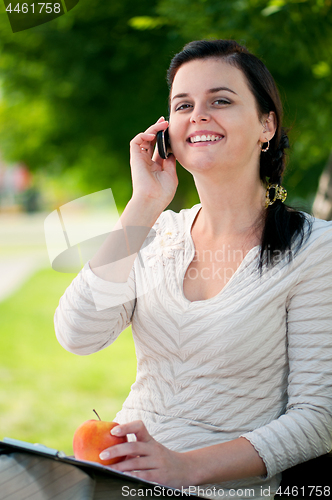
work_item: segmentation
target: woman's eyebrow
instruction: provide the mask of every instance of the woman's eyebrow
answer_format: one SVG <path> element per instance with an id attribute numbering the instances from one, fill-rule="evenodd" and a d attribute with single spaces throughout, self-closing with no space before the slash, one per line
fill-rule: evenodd
<path id="1" fill-rule="evenodd" d="M 235 94 L 237 93 L 227 87 L 215 87 L 217 88 L 212 88 L 206 91 L 206 94 L 215 93 L 219 92 L 220 91 L 227 91 Z M 173 100 L 177 98 L 189 97 L 188 96 L 190 95 L 187 93 L 181 93 L 176 95 L 171 99 Z"/>
<path id="2" fill-rule="evenodd" d="M 236 94 L 236 92 L 227 87 L 216 87 L 218 88 L 213 88 L 208 90 L 207 93 L 216 93 L 220 91 L 226 91 L 230 92 L 234 94 Z"/>

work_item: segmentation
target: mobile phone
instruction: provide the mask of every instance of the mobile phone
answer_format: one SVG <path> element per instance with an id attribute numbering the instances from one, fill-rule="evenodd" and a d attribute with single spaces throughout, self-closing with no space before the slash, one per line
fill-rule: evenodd
<path id="1" fill-rule="evenodd" d="M 168 157 L 171 153 L 171 149 L 169 137 L 168 129 L 157 132 L 157 142 L 158 152 L 161 158 L 164 159 L 168 158 Z"/>

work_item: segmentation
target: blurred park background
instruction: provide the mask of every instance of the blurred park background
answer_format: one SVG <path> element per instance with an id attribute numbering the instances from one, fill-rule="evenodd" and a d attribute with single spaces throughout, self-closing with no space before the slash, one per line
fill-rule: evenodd
<path id="1" fill-rule="evenodd" d="M 66 14 L 46 24 L 24 31 L 12 33 L 4 5 L 0 3 L 0 440 L 5 436 L 40 443 L 72 453 L 72 437 L 75 430 L 83 421 L 94 417 L 92 409 L 96 409 L 104 420 L 112 420 L 124 400 L 135 377 L 136 363 L 130 328 L 126 330 L 109 349 L 88 357 L 78 357 L 63 350 L 54 337 L 53 316 L 60 297 L 75 275 L 52 271 L 46 250 L 43 227 L 46 216 L 64 203 L 102 189 L 111 188 L 120 213 L 132 195 L 129 161 L 129 141 L 162 115 L 168 117 L 166 71 L 172 56 L 190 40 L 204 38 L 232 38 L 244 44 L 265 62 L 278 84 L 285 109 L 284 125 L 290 129 L 290 160 L 283 184 L 289 192 L 288 203 L 325 219 L 332 219 L 332 9 L 331 0 L 130 0 L 94 1 L 80 0 L 77 6 Z M 179 187 L 170 209 L 188 208 L 199 201 L 190 175 L 178 165 Z"/>

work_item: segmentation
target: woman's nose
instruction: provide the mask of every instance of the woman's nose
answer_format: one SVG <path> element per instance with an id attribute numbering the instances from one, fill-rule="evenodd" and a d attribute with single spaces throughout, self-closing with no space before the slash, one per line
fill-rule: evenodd
<path id="1" fill-rule="evenodd" d="M 193 111 L 191 115 L 190 120 L 192 123 L 196 123 L 209 121 L 209 117 L 210 118 L 208 113 L 202 109 L 193 110 Z"/>

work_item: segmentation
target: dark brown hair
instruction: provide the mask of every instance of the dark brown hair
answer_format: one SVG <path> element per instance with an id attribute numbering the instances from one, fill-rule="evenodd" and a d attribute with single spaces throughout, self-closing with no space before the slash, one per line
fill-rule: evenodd
<path id="1" fill-rule="evenodd" d="M 282 126 L 283 108 L 277 87 L 271 74 L 261 60 L 251 53 L 243 46 L 232 40 L 198 40 L 189 43 L 177 54 L 173 58 L 167 73 L 167 80 L 170 90 L 177 71 L 184 63 L 199 59 L 206 59 L 211 58 L 222 59 L 242 71 L 247 81 L 249 87 L 254 96 L 256 101 L 259 118 L 273 111 L 276 116 L 277 128 L 274 136 L 271 140 L 268 151 L 260 155 L 260 179 L 266 186 L 268 182 L 281 185 L 283 175 L 286 165 L 286 158 L 285 149 L 289 147 L 288 137 L 286 131 Z M 305 233 L 304 226 L 308 220 L 305 214 L 289 207 L 278 199 L 266 209 L 264 226 L 261 243 L 260 270 L 265 263 L 269 266 L 280 260 L 280 252 L 283 257 L 287 254 L 290 261 L 303 242 Z M 310 224 L 308 232 L 310 235 Z M 297 244 L 293 245 L 295 239 Z"/>

